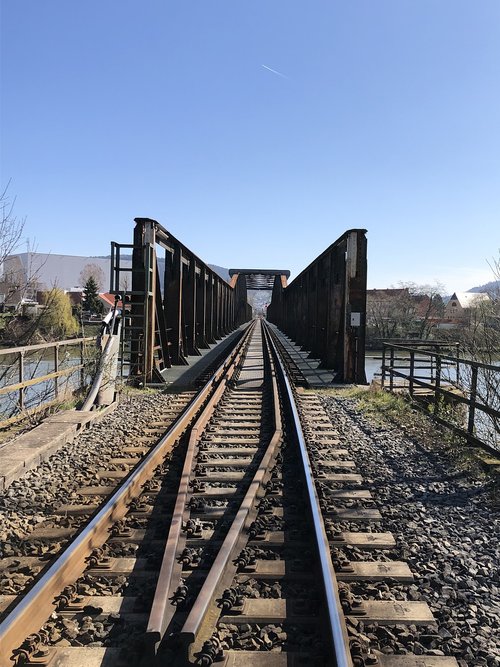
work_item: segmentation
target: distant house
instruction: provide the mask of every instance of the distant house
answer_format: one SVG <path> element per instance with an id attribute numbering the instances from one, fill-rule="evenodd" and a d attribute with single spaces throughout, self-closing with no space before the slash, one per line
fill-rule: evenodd
<path id="1" fill-rule="evenodd" d="M 491 300 L 489 295 L 484 292 L 456 292 L 455 291 L 446 305 L 445 310 L 445 318 L 455 321 L 465 321 L 469 319 L 472 311 L 480 305 L 480 304 Z"/>
<path id="2" fill-rule="evenodd" d="M 370 318 L 370 314 L 373 316 L 382 312 L 388 314 L 391 310 L 392 306 L 400 301 L 409 297 L 409 292 L 408 288 L 390 288 L 386 289 L 371 289 L 366 291 L 367 299 L 367 317 Z"/>
<path id="3" fill-rule="evenodd" d="M 367 337 L 374 339 L 401 338 L 421 338 L 429 336 L 430 332 L 438 323 L 442 317 L 443 305 L 441 297 L 437 294 L 430 295 L 424 294 L 413 294 L 407 286 L 402 288 L 375 289 L 367 290 L 366 320 L 367 326 Z"/>
<path id="4" fill-rule="evenodd" d="M 100 293 L 99 298 L 103 305 L 103 311 L 104 315 L 105 315 L 114 309 L 115 305 L 115 295 L 108 293 Z M 122 302 L 120 299 L 117 303 L 117 306 L 120 310 L 122 307 Z"/>
<path id="5" fill-rule="evenodd" d="M 82 275 L 93 270 L 99 272 L 102 278 L 102 289 L 108 288 L 110 269 L 110 258 L 78 256 L 44 253 L 27 252 L 10 255 L 3 262 L 3 272 L 0 278 L 0 295 L 3 294 L 3 301 L 6 305 L 17 306 L 25 299 L 35 300 L 38 293 L 45 292 L 56 286 L 65 291 L 77 294 L 82 287 Z M 131 267 L 131 260 L 122 258 L 122 267 Z M 72 302 L 77 301 L 77 297 L 72 298 Z"/>

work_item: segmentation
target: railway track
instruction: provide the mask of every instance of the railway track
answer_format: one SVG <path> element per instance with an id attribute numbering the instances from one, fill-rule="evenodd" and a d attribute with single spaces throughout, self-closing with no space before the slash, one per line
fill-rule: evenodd
<path id="1" fill-rule="evenodd" d="M 399 596 L 398 601 L 384 599 L 376 585 L 403 587 L 413 582 L 413 575 L 405 563 L 393 559 L 394 538 L 381 529 L 381 516 L 345 448 L 340 447 L 336 431 L 316 396 L 295 391 L 281 362 L 270 332 L 258 321 L 250 325 L 236 349 L 158 441 L 115 489 L 86 487 L 88 502 L 65 507 L 67 516 L 85 516 L 79 530 L 56 560 L 48 564 L 20 599 L 0 600 L 5 611 L 0 627 L 0 665 L 24 664 L 93 665 L 185 664 L 238 666 L 331 665 L 343 666 L 376 664 L 386 667 L 452 667 L 457 662 L 431 649 L 427 655 L 376 655 L 370 648 L 370 632 L 382 627 L 395 632 L 427 632 L 435 620 L 426 604 Z"/>

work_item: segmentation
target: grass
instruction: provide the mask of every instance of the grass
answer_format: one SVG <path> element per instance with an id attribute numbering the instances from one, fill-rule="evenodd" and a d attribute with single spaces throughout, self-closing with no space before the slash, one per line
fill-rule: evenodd
<path id="1" fill-rule="evenodd" d="M 431 451 L 445 453 L 454 467 L 461 471 L 465 471 L 478 478 L 497 478 L 500 471 L 500 456 L 496 459 L 486 452 L 477 447 L 469 446 L 466 439 L 435 423 L 427 412 L 416 405 L 403 395 L 397 395 L 381 389 L 372 387 L 347 387 L 324 390 L 320 393 L 354 400 L 357 409 L 375 426 L 396 426 L 417 443 Z"/>

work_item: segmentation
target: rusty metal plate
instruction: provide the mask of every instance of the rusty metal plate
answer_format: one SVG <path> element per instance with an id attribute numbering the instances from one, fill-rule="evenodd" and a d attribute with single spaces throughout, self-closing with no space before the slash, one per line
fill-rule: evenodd
<path id="1" fill-rule="evenodd" d="M 357 562 L 350 562 L 345 568 L 335 569 L 338 581 L 359 581 L 363 580 L 372 581 L 382 581 L 388 578 L 402 582 L 412 583 L 414 579 L 413 575 L 407 564 L 403 562 L 395 561 L 380 562 L 372 561 L 361 561 Z"/>
<path id="2" fill-rule="evenodd" d="M 427 625 L 435 622 L 434 617 L 427 603 L 416 601 L 363 601 L 361 609 L 366 613 L 359 615 L 351 613 L 348 616 L 362 620 L 365 622 L 376 622 L 383 625 L 402 624 L 410 624 Z"/>
<path id="3" fill-rule="evenodd" d="M 106 574 L 116 576 L 129 574 L 133 572 L 135 576 L 150 576 L 148 569 L 148 562 L 146 558 L 115 558 L 111 557 L 108 561 L 109 567 L 96 567 L 87 569 L 85 573 L 93 576 Z"/>

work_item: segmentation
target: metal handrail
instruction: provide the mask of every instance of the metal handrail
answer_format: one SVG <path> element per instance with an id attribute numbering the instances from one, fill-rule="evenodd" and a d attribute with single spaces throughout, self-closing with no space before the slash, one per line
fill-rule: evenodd
<path id="1" fill-rule="evenodd" d="M 3 395 L 15 392 L 19 392 L 19 396 L 18 403 L 21 414 L 24 414 L 25 404 L 25 389 L 29 387 L 49 381 L 54 379 L 54 395 L 57 400 L 59 392 L 58 378 L 72 374 L 77 371 L 81 372 L 80 384 L 83 385 L 83 370 L 85 365 L 83 356 L 84 344 L 94 340 L 92 336 L 38 344 L 0 349 L 0 360 L 4 357 L 15 355 L 17 357 L 12 365 L 19 362 L 18 381 L 0 386 L 0 395 Z M 53 348 L 54 352 L 53 362 L 54 368 L 52 372 L 26 379 L 25 378 L 25 359 L 31 352 L 38 351 L 48 350 Z M 76 364 L 62 369 L 59 368 L 59 351 L 61 347 L 75 346 L 80 345 L 80 364 Z M 1 424 L 12 421 L 12 418 L 0 422 Z"/>
<path id="2" fill-rule="evenodd" d="M 452 430 L 459 435 L 466 438 L 469 443 L 476 445 L 498 456 L 498 449 L 490 445 L 479 437 L 476 431 L 475 413 L 479 411 L 495 420 L 500 420 L 500 410 L 481 401 L 478 395 L 478 371 L 492 372 L 500 375 L 500 366 L 485 363 L 468 359 L 444 355 L 399 344 L 385 343 L 383 353 L 381 369 L 382 373 L 381 382 L 382 388 L 386 389 L 386 375 L 389 375 L 389 391 L 408 387 L 410 398 L 415 396 L 415 386 L 428 390 L 433 397 L 433 418 L 441 424 Z M 467 426 L 463 428 L 447 419 L 440 413 L 440 399 L 448 397 L 452 402 L 466 405 L 468 409 Z M 457 376 L 455 381 L 444 384 L 445 379 L 442 375 L 443 366 L 455 365 Z M 467 394 L 456 392 L 464 387 L 460 379 L 464 376 L 463 367 L 470 369 L 471 377 L 470 387 L 465 387 Z M 409 352 L 410 366 L 394 362 L 401 362 L 408 358 L 395 357 L 395 352 Z M 418 375 L 417 371 L 431 368 L 431 377 Z M 399 378 L 408 383 L 403 387 L 394 383 L 394 378 Z M 426 358 L 431 360 L 431 366 L 425 366 L 415 363 L 421 361 L 425 363 Z M 389 350 L 389 363 L 386 363 L 386 350 Z"/>

